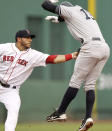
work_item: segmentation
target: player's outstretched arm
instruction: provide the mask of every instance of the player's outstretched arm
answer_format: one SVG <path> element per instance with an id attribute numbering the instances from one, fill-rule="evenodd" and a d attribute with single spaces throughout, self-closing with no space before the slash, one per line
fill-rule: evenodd
<path id="1" fill-rule="evenodd" d="M 68 61 L 72 59 L 76 59 L 78 55 L 78 52 L 74 52 L 74 53 L 63 55 L 51 55 L 47 57 L 46 62 L 48 64 L 55 64 L 62 63 Z"/>

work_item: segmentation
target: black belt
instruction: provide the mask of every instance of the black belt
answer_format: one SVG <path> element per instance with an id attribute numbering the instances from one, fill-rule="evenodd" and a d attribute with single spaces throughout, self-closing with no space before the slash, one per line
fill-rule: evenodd
<path id="1" fill-rule="evenodd" d="M 10 85 L 8 84 L 2 83 L 0 80 L 0 83 L 3 87 L 8 88 L 10 88 Z M 16 86 L 11 87 L 14 89 L 16 89 Z"/>

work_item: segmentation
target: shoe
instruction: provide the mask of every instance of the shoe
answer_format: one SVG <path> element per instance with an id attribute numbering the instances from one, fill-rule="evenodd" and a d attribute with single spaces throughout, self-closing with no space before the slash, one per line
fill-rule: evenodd
<path id="1" fill-rule="evenodd" d="M 91 118 L 87 118 L 89 119 L 83 119 L 82 122 L 81 127 L 80 125 L 79 131 L 86 131 L 93 126 L 93 119 Z"/>
<path id="2" fill-rule="evenodd" d="M 58 121 L 64 121 L 68 118 L 67 117 L 65 113 L 61 113 L 61 114 L 57 112 L 59 111 L 55 111 L 55 112 L 51 114 L 51 115 L 47 117 L 47 121 L 49 122 Z"/>

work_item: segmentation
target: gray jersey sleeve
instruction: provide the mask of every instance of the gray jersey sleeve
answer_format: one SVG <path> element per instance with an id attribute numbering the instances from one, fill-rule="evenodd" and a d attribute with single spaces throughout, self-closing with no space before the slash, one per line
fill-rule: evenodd
<path id="1" fill-rule="evenodd" d="M 64 18 L 71 18 L 72 16 L 72 12 L 71 11 L 72 7 L 64 6 L 65 5 L 60 5 L 59 8 L 59 15 L 63 17 Z"/>

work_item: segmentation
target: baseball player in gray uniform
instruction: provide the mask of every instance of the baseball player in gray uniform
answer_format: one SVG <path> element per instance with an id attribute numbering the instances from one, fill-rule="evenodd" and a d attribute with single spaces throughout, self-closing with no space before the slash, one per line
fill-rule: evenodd
<path id="1" fill-rule="evenodd" d="M 66 92 L 58 109 L 53 113 L 49 116 L 47 117 L 47 121 L 56 121 L 66 119 L 67 117 L 65 113 L 66 110 L 71 101 L 74 99 L 78 92 L 83 81 L 84 83 L 84 87 L 86 94 L 86 111 L 85 116 L 79 129 L 79 131 L 87 131 L 93 124 L 93 120 L 91 116 L 94 103 L 95 99 L 95 85 L 98 78 L 103 68 L 109 57 L 110 51 L 108 44 L 105 41 L 100 30 L 98 25 L 96 21 L 93 17 L 89 12 L 78 5 L 73 5 L 69 2 L 65 1 L 58 5 L 54 4 L 54 3 L 59 1 L 57 0 L 47 0 L 42 3 L 42 7 L 46 10 L 47 10 L 58 15 L 59 16 L 48 16 L 47 15 L 46 20 L 50 20 L 52 22 L 57 23 L 65 21 L 66 24 L 72 36 L 81 43 L 81 46 L 80 51 L 75 63 L 73 75 L 72 76 L 69 85 L 69 87 Z"/>
<path id="2" fill-rule="evenodd" d="M 5 124 L 5 131 L 15 131 L 16 126 L 18 118 L 18 114 L 21 102 L 19 94 L 19 90 L 21 85 L 30 75 L 35 67 L 44 66 L 46 66 L 46 64 L 54 64 L 64 62 L 72 59 L 77 57 L 77 52 L 71 53 L 72 54 L 60 55 L 53 55 L 45 54 L 36 50 L 30 48 L 31 46 L 32 39 L 36 36 L 35 35 L 30 33 L 29 30 L 21 30 L 17 32 L 15 37 L 16 41 L 15 43 L 10 43 L 0 44 L 0 102 L 2 102 L 5 106 L 7 110 L 7 118 Z"/>

